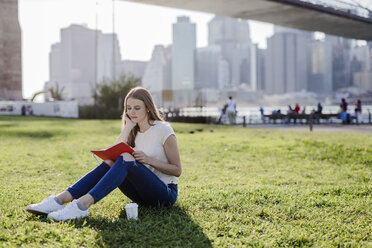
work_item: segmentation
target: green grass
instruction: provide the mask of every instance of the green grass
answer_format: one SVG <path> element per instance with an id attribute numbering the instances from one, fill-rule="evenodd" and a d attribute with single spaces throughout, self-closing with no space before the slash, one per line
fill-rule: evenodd
<path id="1" fill-rule="evenodd" d="M 112 144 L 120 130 L 120 121 L 102 120 L 73 120 L 45 118 L 0 117 L 0 247 L 13 247 L 17 246 L 34 247 L 46 246 L 53 247 L 205 247 L 309 247 L 372 247 L 372 185 L 372 134 L 307 132 L 254 129 L 173 123 L 178 139 L 183 169 L 179 187 L 179 199 L 174 207 L 161 209 L 139 207 L 139 221 L 127 221 L 124 206 L 130 202 L 118 189 L 91 208 L 89 217 L 85 219 L 58 223 L 43 217 L 31 215 L 24 210 L 28 204 L 38 202 L 50 194 L 60 192 L 96 166 L 96 162 L 90 153 L 89 149 L 100 149 Z M 188 133 L 202 127 L 202 132 Z M 215 132 L 208 131 L 212 126 Z"/>

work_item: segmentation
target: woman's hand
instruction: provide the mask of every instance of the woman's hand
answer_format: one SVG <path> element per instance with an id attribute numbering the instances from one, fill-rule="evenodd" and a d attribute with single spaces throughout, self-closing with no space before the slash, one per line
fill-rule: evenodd
<path id="1" fill-rule="evenodd" d="M 136 123 L 135 123 L 130 119 L 126 113 L 125 112 L 124 117 L 125 124 L 119 136 L 115 142 L 114 144 L 117 144 L 121 142 L 127 143 L 129 135 L 132 130 L 136 125 Z"/>
<path id="2" fill-rule="evenodd" d="M 143 164 L 150 164 L 150 157 L 147 156 L 144 152 L 140 151 L 136 151 L 132 154 L 137 161 Z"/>
<path id="3" fill-rule="evenodd" d="M 127 129 L 132 130 L 135 125 L 136 127 L 136 123 L 135 123 L 129 118 L 127 114 L 126 113 L 124 118 L 125 120 L 125 127 L 123 128 Z"/>
<path id="4" fill-rule="evenodd" d="M 182 171 L 180 158 L 178 150 L 177 141 L 175 135 L 170 135 L 164 143 L 164 147 L 165 153 L 169 162 L 161 161 L 151 156 L 147 156 L 144 152 L 140 151 L 136 151 L 132 154 L 138 162 L 149 165 L 159 171 L 166 174 L 178 177 L 181 175 Z"/>

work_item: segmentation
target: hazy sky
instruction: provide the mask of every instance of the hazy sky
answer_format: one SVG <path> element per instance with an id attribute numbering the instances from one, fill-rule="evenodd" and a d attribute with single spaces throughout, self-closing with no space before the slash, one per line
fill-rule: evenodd
<path id="1" fill-rule="evenodd" d="M 51 44 L 60 41 L 60 29 L 68 26 L 73 23 L 78 24 L 84 24 L 93 29 L 96 27 L 96 12 L 98 17 L 98 28 L 106 33 L 113 32 L 113 22 L 112 13 L 113 5 L 111 0 L 19 0 L 19 19 L 22 31 L 23 83 L 23 97 L 31 97 L 34 92 L 42 89 L 44 84 L 49 78 L 49 53 Z M 191 21 L 197 24 L 197 47 L 207 46 L 207 23 L 213 18 L 212 14 L 140 4 L 122 1 L 115 1 L 115 31 L 118 35 L 123 59 L 142 60 L 149 60 L 151 56 L 154 45 L 159 44 L 167 45 L 172 43 L 172 23 L 176 22 L 177 16 L 186 15 L 190 17 Z M 251 37 L 254 43 L 259 43 L 260 47 L 266 47 L 266 38 L 273 34 L 273 25 L 259 22 L 250 21 Z"/>

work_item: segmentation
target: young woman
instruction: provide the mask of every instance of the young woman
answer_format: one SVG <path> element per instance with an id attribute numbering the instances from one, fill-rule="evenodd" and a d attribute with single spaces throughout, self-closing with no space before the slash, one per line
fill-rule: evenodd
<path id="1" fill-rule="evenodd" d="M 58 221 L 88 217 L 88 209 L 92 204 L 96 203 L 118 187 L 123 193 L 133 201 L 141 205 L 160 206 L 170 206 L 175 203 L 178 193 L 178 178 L 182 173 L 180 158 L 175 134 L 171 126 L 162 120 L 150 94 L 146 89 L 137 86 L 129 92 L 125 99 L 122 120 L 123 128 L 115 143 L 124 142 L 135 148 L 133 155 L 124 152 L 116 161 L 106 160 L 70 187 L 55 197 L 51 195 L 40 203 L 28 205 L 27 211 L 37 214 L 48 214 L 48 218 Z M 72 201 L 73 202 L 65 207 L 64 204 Z"/>

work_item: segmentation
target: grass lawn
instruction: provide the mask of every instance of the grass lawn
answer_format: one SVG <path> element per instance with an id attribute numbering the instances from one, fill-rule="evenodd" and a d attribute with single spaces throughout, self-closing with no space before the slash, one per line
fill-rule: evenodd
<path id="1" fill-rule="evenodd" d="M 27 204 L 38 202 L 51 194 L 59 193 L 97 165 L 89 150 L 103 148 L 112 145 L 120 131 L 120 120 L 70 120 L 53 118 L 21 117 L 1 117 L 0 123 L 0 247 L 16 246 L 35 247 L 45 246 L 54 247 L 231 247 L 292 247 L 296 246 L 331 247 L 372 247 L 372 135 L 351 133 L 314 133 L 298 131 L 287 131 L 172 123 L 178 139 L 183 169 L 179 187 L 179 199 L 174 207 L 162 209 L 139 207 L 139 221 L 127 221 L 124 205 L 130 202 L 118 189 L 91 208 L 89 218 L 61 223 L 51 221 L 42 216 L 35 216 L 25 211 Z M 188 133 L 202 127 L 202 132 Z"/>

